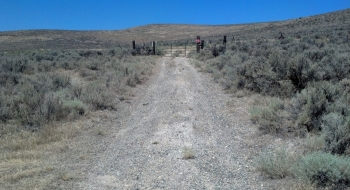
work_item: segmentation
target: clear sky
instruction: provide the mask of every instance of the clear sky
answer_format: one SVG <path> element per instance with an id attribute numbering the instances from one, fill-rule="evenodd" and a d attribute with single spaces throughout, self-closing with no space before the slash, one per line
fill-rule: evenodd
<path id="1" fill-rule="evenodd" d="M 0 0 L 0 31 L 38 29 L 90 30 L 119 30 L 149 24 L 207 24 L 211 25 L 228 24 L 236 24 L 284 20 L 320 14 L 350 8 L 350 0 L 233 0 L 229 1 L 215 0 L 143 0 Z"/>

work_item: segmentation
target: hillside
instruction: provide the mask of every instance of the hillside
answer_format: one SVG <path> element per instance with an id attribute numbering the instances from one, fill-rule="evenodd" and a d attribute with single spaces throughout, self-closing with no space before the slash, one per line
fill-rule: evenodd
<path id="1" fill-rule="evenodd" d="M 41 30 L 0 32 L 0 153 L 0 189 L 324 189 L 348 189 L 350 185 L 350 122 L 350 9 L 326 14 L 278 22 L 217 26 L 154 24 L 117 31 L 81 31 Z M 147 48 L 135 51 L 130 50 L 131 40 L 136 40 L 137 44 L 154 40 L 161 45 L 174 45 L 159 47 L 157 56 L 134 56 L 147 54 Z M 193 45 L 197 34 L 208 43 L 199 53 L 195 53 Z M 222 44 L 222 35 L 227 35 L 227 45 Z M 184 46 L 187 41 L 192 43 Z"/>
<path id="2" fill-rule="evenodd" d="M 79 31 L 57 30 L 32 30 L 16 31 L 0 32 L 0 52 L 20 50 L 39 49 L 107 49 L 119 46 L 130 46 L 130 41 L 134 40 L 145 43 L 153 41 L 157 41 L 161 43 L 168 42 L 184 42 L 188 40 L 193 40 L 198 35 L 205 39 L 218 39 L 227 34 L 229 40 L 234 36 L 236 40 L 240 40 L 253 39 L 257 36 L 270 39 L 273 38 L 278 38 L 281 32 L 287 36 L 291 36 L 297 38 L 310 35 L 319 35 L 325 37 L 333 35 L 338 31 L 342 34 L 342 31 L 350 31 L 350 9 L 325 14 L 283 21 L 263 23 L 232 25 L 219 25 L 215 26 L 205 25 L 167 24 L 153 24 L 121 30 L 109 31 Z"/>

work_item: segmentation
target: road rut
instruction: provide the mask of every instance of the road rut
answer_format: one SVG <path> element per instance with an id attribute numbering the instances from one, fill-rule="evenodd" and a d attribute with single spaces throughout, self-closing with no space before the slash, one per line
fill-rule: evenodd
<path id="1" fill-rule="evenodd" d="M 133 109 L 123 128 L 115 134 L 115 139 L 111 142 L 84 179 L 79 185 L 81 189 L 260 189 L 261 185 L 259 181 L 260 175 L 254 170 L 250 150 L 244 138 L 247 128 L 252 128 L 245 108 L 237 107 L 235 111 L 228 111 L 227 104 L 230 99 L 229 95 L 225 94 L 219 85 L 215 83 L 208 77 L 196 71 L 189 62 L 188 58 L 161 58 L 160 70 L 156 77 L 151 81 L 148 89 L 133 105 Z"/>

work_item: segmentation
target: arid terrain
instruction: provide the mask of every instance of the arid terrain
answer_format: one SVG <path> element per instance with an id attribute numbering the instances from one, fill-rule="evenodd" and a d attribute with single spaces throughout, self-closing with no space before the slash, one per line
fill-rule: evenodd
<path id="1" fill-rule="evenodd" d="M 202 25 L 153 24 L 116 31 L 83 31 L 37 30 L 0 32 L 0 153 L 0 189 L 350 189 L 350 40 L 350 9 L 325 14 L 276 22 L 235 25 L 206 26 Z M 157 55 L 147 56 L 147 50 L 139 51 L 141 43 L 147 43 L 157 41 Z M 201 36 L 206 45 L 198 54 L 194 52 L 196 36 Z M 138 50 L 131 50 L 131 40 L 136 40 Z M 223 45 L 223 35 L 227 35 L 227 44 Z"/>

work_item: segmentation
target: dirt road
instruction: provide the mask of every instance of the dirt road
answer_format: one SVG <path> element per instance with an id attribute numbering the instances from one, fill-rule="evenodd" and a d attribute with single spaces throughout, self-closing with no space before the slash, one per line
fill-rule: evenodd
<path id="1" fill-rule="evenodd" d="M 141 95 L 139 99 L 132 103 L 132 112 L 126 120 L 125 125 L 122 130 L 113 135 L 115 139 L 109 145 L 87 174 L 85 178 L 78 186 L 82 189 L 260 189 L 262 185 L 260 181 L 261 176 L 254 169 L 250 148 L 245 137 L 251 130 L 247 109 L 242 102 L 236 101 L 235 110 L 229 110 L 227 105 L 231 98 L 223 92 L 220 86 L 194 69 L 187 58 L 162 58 L 160 65 L 160 70 L 156 77 L 152 80 L 145 94 Z"/>

